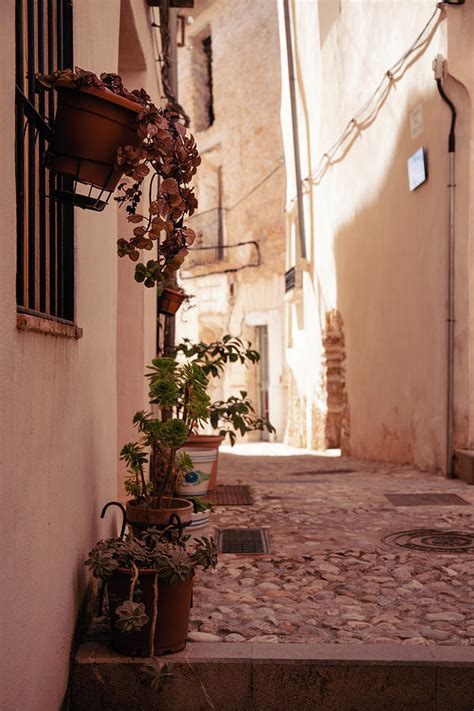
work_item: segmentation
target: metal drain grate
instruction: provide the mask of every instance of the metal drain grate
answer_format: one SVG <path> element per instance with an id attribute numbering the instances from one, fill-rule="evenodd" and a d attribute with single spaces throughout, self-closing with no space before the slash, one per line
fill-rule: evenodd
<path id="1" fill-rule="evenodd" d="M 387 535 L 381 540 L 385 543 L 402 548 L 427 552 L 452 553 L 474 553 L 474 532 L 444 530 L 442 529 L 420 529 L 416 530 L 398 532 Z"/>
<path id="2" fill-rule="evenodd" d="M 341 468 L 336 469 L 306 470 L 291 472 L 291 476 L 313 476 L 338 474 L 342 474 L 357 473 L 356 470 Z"/>
<path id="3" fill-rule="evenodd" d="M 253 498 L 249 486 L 245 485 L 218 485 L 214 491 L 210 492 L 207 498 L 216 506 L 232 506 L 253 505 Z"/>
<path id="4" fill-rule="evenodd" d="M 222 553 L 247 554 L 263 554 L 270 553 L 270 548 L 268 536 L 265 529 L 223 529 L 219 531 L 218 540 L 218 551 Z"/>
<path id="5" fill-rule="evenodd" d="M 454 494 L 435 493 L 413 494 L 385 494 L 385 497 L 395 506 L 430 506 L 437 505 L 441 506 L 464 505 L 470 505 L 469 502 Z"/>

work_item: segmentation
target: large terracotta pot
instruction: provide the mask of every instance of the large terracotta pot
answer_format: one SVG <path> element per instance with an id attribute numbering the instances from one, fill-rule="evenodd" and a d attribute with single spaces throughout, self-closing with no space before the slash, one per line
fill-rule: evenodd
<path id="1" fill-rule="evenodd" d="M 141 140 L 137 134 L 137 115 L 142 109 L 141 105 L 111 92 L 91 87 L 76 89 L 62 87 L 58 89 L 58 103 L 54 125 L 54 136 L 50 149 L 53 155 L 50 167 L 53 172 L 71 176 L 83 182 L 111 191 L 115 189 L 123 173 L 113 169 L 117 148 L 129 145 L 137 147 Z"/>
<path id="2" fill-rule="evenodd" d="M 216 457 L 212 466 L 208 487 L 208 491 L 215 489 L 217 485 L 218 463 L 219 446 L 225 438 L 219 435 L 197 434 L 191 434 L 183 447 L 186 449 L 211 449 L 216 450 Z"/>
<path id="3" fill-rule="evenodd" d="M 116 625 L 116 608 L 129 598 L 131 571 L 127 569 L 119 569 L 107 580 L 113 648 L 122 653 L 133 656 L 149 656 L 151 651 L 150 647 L 153 612 L 153 593 L 154 571 L 146 570 L 139 570 L 139 577 L 135 590 L 134 601 L 144 603 L 149 621 L 140 630 L 124 633 Z M 192 594 L 193 576 L 172 586 L 162 578 L 158 581 L 158 612 L 154 638 L 154 654 L 159 655 L 177 652 L 185 647 L 187 637 Z"/>
<path id="4" fill-rule="evenodd" d="M 185 293 L 166 287 L 159 298 L 158 308 L 159 312 L 168 315 L 174 315 L 177 311 L 185 298 Z"/>
<path id="5" fill-rule="evenodd" d="M 142 502 L 130 501 L 126 503 L 126 514 L 127 522 L 132 529 L 135 537 L 140 537 L 149 527 L 156 527 L 160 529 L 164 529 L 169 525 L 176 522 L 174 515 L 179 516 L 180 521 L 183 526 L 188 525 L 192 519 L 193 507 L 192 503 L 180 498 L 173 498 L 167 501 L 166 506 L 159 508 L 148 507 L 147 509 Z"/>

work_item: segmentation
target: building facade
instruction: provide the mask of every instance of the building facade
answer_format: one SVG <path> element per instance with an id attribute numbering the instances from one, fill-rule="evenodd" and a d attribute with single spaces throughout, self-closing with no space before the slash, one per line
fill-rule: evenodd
<path id="1" fill-rule="evenodd" d="M 1 532 L 8 568 L 2 578 L 0 702 L 1 709 L 59 709 L 67 684 L 70 652 L 76 621 L 89 577 L 83 561 L 95 541 L 115 531 L 113 513 L 105 522 L 98 518 L 103 505 L 118 496 L 122 470 L 117 471 L 118 451 L 129 438 L 132 413 L 145 405 L 144 364 L 155 354 L 156 294 L 133 281 L 133 264 L 118 260 L 116 242 L 125 219 L 113 202 L 101 213 L 77 209 L 66 219 L 67 208 L 43 200 L 49 181 L 34 134 L 23 122 L 18 129 L 15 107 L 15 86 L 33 102 L 40 113 L 46 108 L 29 90 L 32 70 L 55 69 L 73 55 L 74 64 L 98 72 L 120 72 L 129 88 L 143 87 L 160 102 L 152 12 L 145 2 L 111 0 L 107 2 L 58 0 L 32 3 L 10 0 L 2 3 L 1 77 L 2 153 L 0 215 L 2 248 L 0 330 L 0 434 L 2 495 Z M 24 183 L 14 184 L 18 166 L 25 166 Z M 36 155 L 36 172 L 27 170 Z M 42 237 L 46 223 L 46 256 Z"/>
<path id="2" fill-rule="evenodd" d="M 439 54 L 444 90 L 457 108 L 454 229 L 455 233 L 454 262 L 453 447 L 470 447 L 474 433 L 472 362 L 473 315 L 472 292 L 473 177 L 471 96 L 474 77 L 471 40 L 474 29 L 473 3 L 437 5 L 431 1 L 325 0 L 306 2 L 280 0 L 279 5 L 282 84 L 282 118 L 286 166 L 287 258 L 286 353 L 289 369 L 289 410 L 287 438 L 290 443 L 319 448 L 337 446 L 357 457 L 407 463 L 446 472 L 448 425 L 448 325 L 450 206 L 448 137 L 452 114 L 439 92 L 431 63 Z M 294 129 L 299 150 L 304 228 L 301 236 L 295 173 Z M 288 29 L 292 47 L 296 126 L 291 113 L 291 77 L 287 51 Z M 409 185 L 408 160 L 415 161 L 424 157 L 414 179 L 421 181 L 416 189 Z"/>
<path id="3" fill-rule="evenodd" d="M 194 297 L 177 318 L 178 337 L 212 341 L 227 333 L 249 340 L 262 354 L 259 368 L 232 367 L 215 392 L 215 397 L 226 396 L 241 389 L 248 391 L 260 414 L 268 414 L 277 431 L 276 438 L 283 439 L 286 419 L 286 386 L 284 360 L 284 301 L 285 239 L 283 147 L 280 120 L 280 57 L 277 2 L 272 0 L 262 2 L 219 0 L 208 2 L 197 0 L 193 11 L 183 10 L 183 36 L 178 53 L 179 97 L 191 117 L 190 129 L 196 137 L 202 160 L 196 183 L 199 205 L 197 215 L 189 221 L 198 237 L 181 273 L 181 285 Z"/>

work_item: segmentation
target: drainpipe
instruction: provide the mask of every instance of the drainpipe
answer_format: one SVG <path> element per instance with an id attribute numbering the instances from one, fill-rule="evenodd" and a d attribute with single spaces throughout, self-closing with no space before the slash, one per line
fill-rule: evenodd
<path id="1" fill-rule="evenodd" d="M 303 197 L 301 167 L 299 139 L 297 110 L 296 87 L 296 80 L 294 66 L 289 0 L 283 0 L 288 69 L 292 124 L 293 145 L 294 149 L 295 177 L 296 183 L 298 214 L 298 219 L 300 243 L 300 255 L 302 260 L 306 260 L 307 256 L 306 249 L 305 227 Z"/>
<path id="2" fill-rule="evenodd" d="M 449 192 L 449 203 L 448 214 L 449 218 L 448 241 L 448 305 L 447 324 L 448 328 L 447 335 L 448 346 L 447 359 L 447 392 L 446 443 L 446 473 L 448 478 L 454 478 L 453 463 L 454 456 L 453 437 L 454 403 L 454 340 L 455 318 L 455 186 L 455 140 L 456 108 L 445 92 L 444 81 L 446 75 L 447 61 L 442 55 L 438 54 L 433 63 L 436 84 L 440 95 L 451 111 L 451 123 L 448 138 L 449 172 L 448 188 Z"/>

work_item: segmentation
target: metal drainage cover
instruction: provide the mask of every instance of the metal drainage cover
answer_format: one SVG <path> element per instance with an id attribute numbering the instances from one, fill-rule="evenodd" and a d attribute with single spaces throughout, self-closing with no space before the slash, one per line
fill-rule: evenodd
<path id="1" fill-rule="evenodd" d="M 387 535 L 381 540 L 385 543 L 403 548 L 428 552 L 451 553 L 474 553 L 474 532 L 427 529 L 419 529 L 415 530 L 398 532 Z"/>
<path id="2" fill-rule="evenodd" d="M 441 506 L 464 505 L 470 505 L 469 502 L 454 494 L 435 493 L 413 494 L 385 494 L 385 497 L 395 506 L 430 506 L 437 505 Z"/>
<path id="3" fill-rule="evenodd" d="M 245 485 L 218 485 L 215 490 L 209 493 L 208 498 L 215 506 L 230 506 L 253 505 L 253 498 L 250 491 L 250 487 Z"/>
<path id="4" fill-rule="evenodd" d="M 337 469 L 328 469 L 300 471 L 291 472 L 291 476 L 313 476 L 339 474 L 343 474 L 356 473 L 356 470 L 350 469 L 339 468 Z"/>
<path id="5" fill-rule="evenodd" d="M 218 551 L 222 553 L 247 554 L 263 554 L 270 553 L 270 548 L 268 536 L 265 529 L 221 529 L 218 535 Z"/>

